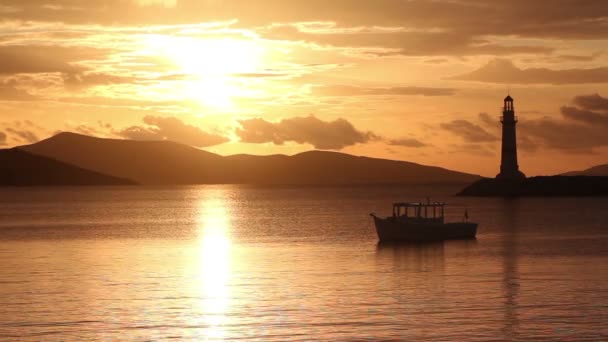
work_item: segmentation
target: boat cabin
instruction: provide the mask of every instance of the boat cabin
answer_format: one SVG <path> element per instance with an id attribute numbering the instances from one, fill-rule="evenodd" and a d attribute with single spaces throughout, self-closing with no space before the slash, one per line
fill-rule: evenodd
<path id="1" fill-rule="evenodd" d="M 443 223 L 444 219 L 444 211 L 445 203 L 428 201 L 427 203 L 419 202 L 397 203 L 393 203 L 393 218 L 400 221 L 424 223 Z"/>

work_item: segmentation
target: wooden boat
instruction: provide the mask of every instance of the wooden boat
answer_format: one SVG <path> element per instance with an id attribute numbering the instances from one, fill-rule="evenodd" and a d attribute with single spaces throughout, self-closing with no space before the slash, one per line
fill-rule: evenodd
<path id="1" fill-rule="evenodd" d="M 475 239 L 478 223 L 468 222 L 468 214 L 466 210 L 462 222 L 452 222 L 448 223 L 444 222 L 444 213 L 445 203 L 427 201 L 427 203 L 418 202 L 404 203 L 393 203 L 393 215 L 385 218 L 378 217 L 374 214 L 369 214 L 373 217 L 378 237 L 381 242 L 392 241 L 437 241 L 455 239 Z"/>

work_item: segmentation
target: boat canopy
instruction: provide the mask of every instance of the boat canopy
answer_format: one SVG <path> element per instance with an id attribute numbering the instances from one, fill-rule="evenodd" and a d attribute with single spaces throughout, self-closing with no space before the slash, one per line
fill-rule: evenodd
<path id="1" fill-rule="evenodd" d="M 446 204 L 442 202 L 433 202 L 427 201 L 426 203 L 422 202 L 399 202 L 393 204 L 393 217 L 405 217 L 435 219 L 444 218 L 444 208 Z"/>
<path id="2" fill-rule="evenodd" d="M 440 202 L 399 202 L 392 205 L 395 207 L 426 207 L 442 207 L 446 205 L 446 203 Z"/>

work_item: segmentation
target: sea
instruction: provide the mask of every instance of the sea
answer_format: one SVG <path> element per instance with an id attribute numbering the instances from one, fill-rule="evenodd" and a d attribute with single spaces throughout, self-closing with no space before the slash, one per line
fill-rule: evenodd
<path id="1" fill-rule="evenodd" d="M 179 341 L 361 341 L 380 340 L 411 341 L 608 341 L 608 198 L 455 198 L 458 186 L 258 187 L 239 185 L 171 187 L 96 187 L 0 188 L 0 341 L 153 341 L 173 339 Z M 477 240 L 379 245 L 370 214 L 390 215 L 393 201 L 426 201 L 427 197 L 452 204 L 446 211 L 448 221 L 462 221 L 466 210 L 470 221 L 479 223 Z"/>

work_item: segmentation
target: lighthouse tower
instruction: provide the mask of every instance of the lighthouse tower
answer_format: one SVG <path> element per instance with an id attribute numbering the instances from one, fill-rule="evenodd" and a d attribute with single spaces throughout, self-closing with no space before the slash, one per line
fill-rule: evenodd
<path id="1" fill-rule="evenodd" d="M 501 119 L 502 127 L 502 148 L 500 172 L 497 176 L 496 179 L 513 180 L 522 180 L 526 177 L 519 169 L 517 158 L 517 152 L 516 129 L 517 119 L 514 112 L 513 99 L 509 94 L 504 100 L 504 104 L 503 115 Z"/>

